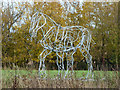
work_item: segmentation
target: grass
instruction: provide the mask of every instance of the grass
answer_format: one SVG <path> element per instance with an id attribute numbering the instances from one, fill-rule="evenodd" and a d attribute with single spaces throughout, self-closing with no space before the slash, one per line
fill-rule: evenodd
<path id="1" fill-rule="evenodd" d="M 118 73 L 115 71 L 94 71 L 94 80 L 96 81 L 86 81 L 78 80 L 79 78 L 84 77 L 87 75 L 87 71 L 83 70 L 75 70 L 74 73 L 73 77 L 69 80 L 61 79 L 56 78 L 55 80 L 54 80 L 50 78 L 54 78 L 56 76 L 57 76 L 58 71 L 56 70 L 48 70 L 46 71 L 48 75 L 48 79 L 44 80 L 42 80 L 38 79 L 38 70 L 15 70 L 5 69 L 7 70 L 2 70 L 2 85 L 4 88 L 13 87 L 21 88 L 30 87 L 34 88 L 39 87 L 47 88 L 52 87 L 52 88 L 55 87 L 64 87 L 62 88 L 69 87 L 73 88 L 90 87 L 88 88 L 93 87 L 97 87 L 97 88 L 99 87 L 104 88 L 108 87 L 110 88 L 114 88 L 118 87 L 118 77 L 117 79 Z"/>
<path id="2" fill-rule="evenodd" d="M 26 77 L 29 77 L 29 75 L 33 76 L 37 74 L 38 74 L 38 70 L 2 70 L 2 78 L 7 78 L 8 77 L 9 79 L 9 76 L 13 76 L 17 75 L 21 76 L 26 75 Z M 112 79 L 113 75 L 114 77 L 116 72 L 114 71 L 94 71 L 94 75 L 97 76 L 99 76 L 99 78 L 104 78 L 105 75 L 109 75 Z M 83 76 L 86 76 L 88 71 L 86 70 L 74 70 L 74 72 L 77 78 L 79 78 Z M 50 78 L 54 78 L 54 76 L 57 76 L 58 72 L 57 70 L 47 70 L 46 73 L 50 75 L 49 76 Z"/>

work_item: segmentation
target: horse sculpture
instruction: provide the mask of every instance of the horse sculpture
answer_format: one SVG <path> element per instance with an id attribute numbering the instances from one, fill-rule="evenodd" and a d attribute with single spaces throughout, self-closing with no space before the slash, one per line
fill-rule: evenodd
<path id="1" fill-rule="evenodd" d="M 86 59 L 86 61 L 88 65 L 88 73 L 86 77 L 87 78 L 90 73 L 91 73 L 93 69 L 92 64 L 92 57 L 89 52 L 90 48 L 90 46 L 92 39 L 91 35 L 88 29 L 81 26 L 68 26 L 62 27 L 62 26 L 58 24 L 52 19 L 47 15 L 41 12 L 37 12 L 32 16 L 31 21 L 30 32 L 32 32 L 32 37 L 38 36 L 37 35 L 40 30 L 41 35 L 42 35 L 40 39 L 40 43 L 44 49 L 39 56 L 40 61 L 39 68 L 39 73 L 41 77 L 43 75 L 45 79 L 46 75 L 45 64 L 45 60 L 46 56 L 50 54 L 51 52 L 55 52 L 57 56 L 56 65 L 57 63 L 58 69 L 58 75 L 60 71 L 60 70 L 64 70 L 64 58 L 66 54 L 67 65 L 67 69 L 65 73 L 64 78 L 67 76 L 69 70 L 73 70 L 74 57 L 73 56 L 77 49 L 79 49 L 82 54 Z M 31 39 L 32 41 L 32 38 Z"/>

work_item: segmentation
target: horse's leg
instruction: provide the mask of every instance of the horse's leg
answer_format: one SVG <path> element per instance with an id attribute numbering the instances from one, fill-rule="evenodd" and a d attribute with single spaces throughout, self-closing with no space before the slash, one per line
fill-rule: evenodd
<path id="1" fill-rule="evenodd" d="M 91 75 L 93 78 L 93 70 L 92 61 L 92 57 L 89 52 L 89 51 L 85 49 L 85 51 L 83 52 L 81 51 L 82 54 L 85 58 L 88 65 L 88 72 L 86 78 L 91 78 Z"/>
<path id="2" fill-rule="evenodd" d="M 88 77 L 93 78 L 93 70 L 92 61 L 92 57 L 88 51 L 85 58 L 86 58 L 86 61 L 88 65 L 88 72 L 86 78 L 90 78 Z"/>
<path id="3" fill-rule="evenodd" d="M 57 57 L 57 63 L 56 61 L 58 68 L 58 75 L 59 77 L 61 73 L 61 77 L 64 70 L 64 53 L 57 53 L 56 51 Z M 59 60 L 60 60 L 60 61 L 59 62 Z M 61 70 L 62 70 L 62 71 L 61 72 Z"/>
<path id="4" fill-rule="evenodd" d="M 61 68 L 59 64 L 59 60 L 58 62 L 59 59 L 57 55 L 57 61 L 56 61 L 58 68 L 58 76 L 60 76 L 60 72 Z"/>
<path id="5" fill-rule="evenodd" d="M 62 69 L 61 76 L 63 74 L 64 76 L 65 72 L 64 63 L 64 53 L 63 51 L 62 58 Z"/>
<path id="6" fill-rule="evenodd" d="M 45 48 L 39 56 L 40 61 L 39 68 L 39 72 L 40 78 L 44 77 L 45 78 L 47 76 L 45 68 L 45 60 L 46 56 L 50 54 L 52 51 L 46 49 Z"/>
<path id="7" fill-rule="evenodd" d="M 39 67 L 39 71 L 38 69 L 39 73 L 40 76 L 43 75 L 43 74 L 42 67 L 43 69 L 42 65 L 43 61 L 43 57 L 42 57 L 44 52 L 45 52 L 46 49 L 44 49 L 39 56 L 40 62 Z"/>
<path id="8" fill-rule="evenodd" d="M 73 74 L 73 65 L 74 61 L 73 54 L 75 53 L 72 52 L 68 52 L 70 53 L 66 53 L 67 66 L 67 70 L 65 74 L 64 79 L 68 74 L 72 75 Z M 70 74 L 69 71 L 70 69 L 72 72 Z"/>
<path id="9" fill-rule="evenodd" d="M 93 70 L 92 61 L 92 57 L 89 52 L 90 51 L 86 49 L 84 45 L 82 45 L 84 46 L 79 48 L 80 50 L 80 51 L 85 58 L 88 65 L 88 72 L 86 78 L 90 77 L 92 74 L 92 77 L 93 77 L 92 73 L 93 75 Z"/>

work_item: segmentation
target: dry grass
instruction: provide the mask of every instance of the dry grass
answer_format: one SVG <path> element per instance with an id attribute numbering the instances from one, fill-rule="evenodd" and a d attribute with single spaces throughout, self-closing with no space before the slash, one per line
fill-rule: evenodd
<path id="1" fill-rule="evenodd" d="M 118 88 L 119 84 L 118 85 L 119 80 L 117 76 L 117 74 L 115 74 L 112 78 L 108 75 L 107 74 L 103 75 L 105 76 L 105 79 L 104 80 L 100 80 L 99 77 L 100 76 L 95 76 L 95 77 L 94 81 L 90 80 L 86 80 L 82 79 L 82 80 L 75 78 L 71 77 L 71 79 L 61 79 L 63 78 L 59 79 L 60 78 L 51 79 L 48 75 L 48 78 L 46 79 L 39 79 L 37 74 L 34 76 L 29 74 L 29 77 L 26 75 L 19 76 L 21 75 L 10 77 L 12 78 L 3 78 L 2 83 L 2 88 Z M 117 71 L 116 73 L 118 73 Z"/>

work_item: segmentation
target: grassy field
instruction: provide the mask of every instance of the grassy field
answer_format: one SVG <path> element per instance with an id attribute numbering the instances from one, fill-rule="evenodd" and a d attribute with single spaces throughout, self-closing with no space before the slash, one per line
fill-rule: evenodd
<path id="1" fill-rule="evenodd" d="M 29 77 L 29 75 L 34 76 L 38 74 L 38 70 L 2 70 L 2 78 L 9 78 L 9 76 L 13 76 L 14 78 L 15 75 L 24 76 L 26 75 L 26 77 Z M 116 76 L 116 72 L 114 71 L 94 71 L 94 73 L 95 77 L 99 76 L 99 78 L 104 78 L 105 75 L 106 77 L 106 75 L 112 78 L 112 77 Z M 83 77 L 81 76 L 85 77 L 86 76 L 88 71 L 86 70 L 74 70 L 74 75 L 78 78 Z M 54 78 L 56 75 L 57 77 L 58 71 L 56 70 L 47 70 L 46 72 L 49 76 L 50 78 Z"/>
<path id="2" fill-rule="evenodd" d="M 2 87 L 8 88 L 9 87 L 16 87 L 21 88 L 30 87 L 34 88 L 39 87 L 44 88 L 48 87 L 46 88 L 53 87 L 59 87 L 57 88 L 61 87 L 65 88 L 66 87 L 72 87 L 76 88 L 81 87 L 95 87 L 108 88 L 106 87 L 114 88 L 118 87 L 118 72 L 114 71 L 94 71 L 94 81 L 84 81 L 80 80 L 81 77 L 85 78 L 86 74 L 87 76 L 87 71 L 83 70 L 75 70 L 73 76 L 72 75 L 71 80 L 66 79 L 65 81 L 65 79 L 61 79 L 61 80 L 57 78 L 55 80 L 55 78 L 57 75 L 58 71 L 56 70 L 47 70 L 47 75 L 48 75 L 46 80 L 42 80 L 42 82 L 39 78 L 38 80 L 38 70 L 15 70 L 5 69 L 7 70 L 2 70 Z M 61 81 L 62 80 L 64 81 Z M 66 84 L 68 85 L 65 85 Z"/>

